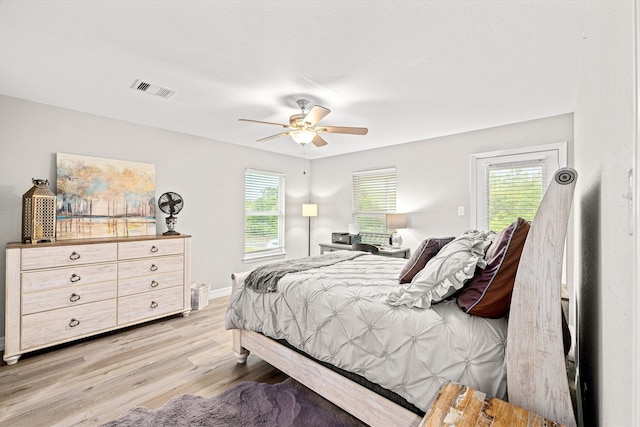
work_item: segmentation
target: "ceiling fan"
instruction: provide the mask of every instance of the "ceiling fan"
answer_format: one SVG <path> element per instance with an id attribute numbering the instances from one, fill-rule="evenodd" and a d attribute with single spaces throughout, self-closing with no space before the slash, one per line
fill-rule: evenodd
<path id="1" fill-rule="evenodd" d="M 271 140 L 282 136 L 289 135 L 298 143 L 304 146 L 309 143 L 313 143 L 317 148 L 328 144 L 319 134 L 322 133 L 332 133 L 362 135 L 368 134 L 368 128 L 356 127 L 330 126 L 317 126 L 317 123 L 332 111 L 324 107 L 316 105 L 311 108 L 308 113 L 305 112 L 309 105 L 309 100 L 299 99 L 297 103 L 302 113 L 290 115 L 289 124 L 285 124 L 255 120 L 247 119 L 238 119 L 241 121 L 266 124 L 280 126 L 287 129 L 286 131 L 257 140 L 259 142 Z"/>

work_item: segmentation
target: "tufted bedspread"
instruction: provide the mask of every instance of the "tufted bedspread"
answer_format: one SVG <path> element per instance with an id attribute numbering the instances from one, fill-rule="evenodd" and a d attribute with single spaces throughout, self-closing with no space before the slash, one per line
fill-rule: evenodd
<path id="1" fill-rule="evenodd" d="M 329 266 L 287 274 L 279 280 L 277 292 L 259 293 L 246 288 L 242 282 L 232 297 L 225 319 L 227 329 L 243 329 L 256 331 L 275 339 L 283 339 L 295 347 L 317 359 L 362 376 L 401 396 L 422 410 L 427 410 L 444 382 L 450 380 L 464 384 L 501 399 L 506 399 L 506 367 L 504 359 L 507 327 L 506 319 L 488 319 L 465 314 L 452 299 L 426 309 L 391 306 L 385 300 L 388 294 L 398 288 L 398 274 L 407 260 L 367 254 Z"/>

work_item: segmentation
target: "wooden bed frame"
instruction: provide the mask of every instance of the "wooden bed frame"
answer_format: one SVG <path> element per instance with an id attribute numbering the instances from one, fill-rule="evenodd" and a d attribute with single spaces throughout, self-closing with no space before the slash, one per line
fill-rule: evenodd
<path id="1" fill-rule="evenodd" d="M 510 311 L 506 352 L 508 394 L 510 403 L 570 427 L 576 425 L 567 379 L 562 334 L 561 279 L 564 244 L 577 173 L 572 168 L 563 168 L 557 171 L 544 196 L 526 239 L 515 282 Z M 393 402 L 261 334 L 245 330 L 234 329 L 232 347 L 239 363 L 245 364 L 249 351 L 371 426 L 420 426 L 421 417 Z M 232 273 L 232 294 L 249 273 Z"/>

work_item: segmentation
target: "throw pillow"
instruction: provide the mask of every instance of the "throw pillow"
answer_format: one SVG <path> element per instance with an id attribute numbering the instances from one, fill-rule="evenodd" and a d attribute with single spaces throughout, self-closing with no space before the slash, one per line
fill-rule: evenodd
<path id="1" fill-rule="evenodd" d="M 421 243 L 412 256 L 402 269 L 399 277 L 399 281 L 401 284 L 406 283 L 410 283 L 414 276 L 425 267 L 428 261 L 432 259 L 444 246 L 454 240 L 454 237 L 449 237 L 445 238 L 430 238 L 426 239 Z"/>
<path id="2" fill-rule="evenodd" d="M 416 274 L 409 285 L 389 294 L 387 298 L 388 303 L 396 306 L 405 305 L 409 307 L 428 308 L 433 304 L 441 301 L 451 296 L 464 285 L 465 281 L 473 276 L 476 267 L 485 267 L 484 255 L 495 234 L 491 232 L 482 232 L 473 230 L 465 233 L 444 246 L 426 265 L 421 271 Z"/>
<path id="3" fill-rule="evenodd" d="M 487 252 L 486 257 L 487 267 L 483 270 L 478 272 L 468 285 L 457 297 L 457 305 L 467 313 L 490 318 L 498 318 L 508 313 L 516 274 L 524 244 L 530 228 L 530 223 L 522 218 L 518 219 L 501 231 L 496 237 L 494 242 Z"/>

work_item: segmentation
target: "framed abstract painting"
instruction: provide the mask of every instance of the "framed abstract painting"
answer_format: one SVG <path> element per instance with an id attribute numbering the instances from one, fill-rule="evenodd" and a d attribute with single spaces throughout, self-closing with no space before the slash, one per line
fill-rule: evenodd
<path id="1" fill-rule="evenodd" d="M 155 185 L 155 165 L 151 164 L 61 153 L 57 153 L 57 240 L 104 237 L 120 237 L 156 234 Z"/>

